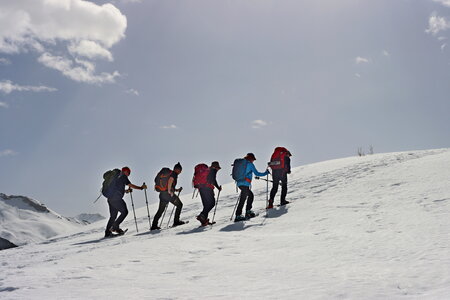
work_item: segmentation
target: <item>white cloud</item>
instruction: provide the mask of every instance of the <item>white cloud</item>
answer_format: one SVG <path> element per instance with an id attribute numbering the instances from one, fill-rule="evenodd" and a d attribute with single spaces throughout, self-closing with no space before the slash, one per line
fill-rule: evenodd
<path id="1" fill-rule="evenodd" d="M 437 38 L 439 41 L 443 41 L 449 39 L 447 37 L 441 36 Z"/>
<path id="2" fill-rule="evenodd" d="M 359 73 L 355 73 L 355 75 L 357 78 L 361 78 L 361 75 Z"/>
<path id="3" fill-rule="evenodd" d="M 392 55 L 386 50 L 383 50 L 382 53 L 384 56 L 389 57 Z"/>
<path id="4" fill-rule="evenodd" d="M 0 92 L 2 92 L 6 94 L 10 94 L 11 92 L 18 91 L 41 92 L 53 92 L 58 90 L 55 88 L 44 86 L 24 86 L 16 84 L 9 80 L 2 80 L 4 81 L 0 81 Z"/>
<path id="5" fill-rule="evenodd" d="M 13 1 L 1 1 L 0 6 L 0 50 L 7 52 L 18 52 L 22 50 L 29 44 L 34 42 L 43 43 L 54 42 L 58 40 L 65 41 L 70 41 L 85 40 L 96 41 L 109 48 L 123 38 L 127 23 L 126 17 L 112 4 L 98 5 L 90 1 L 78 0 L 17 0 Z"/>
<path id="6" fill-rule="evenodd" d="M 369 59 L 362 57 L 359 56 L 355 58 L 355 62 L 356 64 L 367 63 L 369 62 Z"/>
<path id="7" fill-rule="evenodd" d="M 176 125 L 172 124 L 173 125 L 168 125 L 162 126 L 159 128 L 166 129 L 177 129 L 178 127 Z"/>
<path id="8" fill-rule="evenodd" d="M 257 129 L 267 126 L 269 123 L 267 121 L 261 120 L 254 120 L 253 122 L 252 120 L 252 125 L 251 127 L 255 129 Z"/>
<path id="9" fill-rule="evenodd" d="M 442 46 L 441 44 L 441 50 L 443 53 L 447 45 L 445 42 Z"/>
<path id="10" fill-rule="evenodd" d="M 125 93 L 131 94 L 137 96 L 139 96 L 140 95 L 138 91 L 134 89 L 129 89 L 125 91 L 127 92 Z"/>
<path id="11" fill-rule="evenodd" d="M 444 31 L 450 28 L 450 24 L 444 17 L 440 17 L 435 13 L 434 13 L 430 16 L 429 21 L 429 25 L 425 32 L 433 35 L 437 35 L 439 32 Z"/>
<path id="12" fill-rule="evenodd" d="M 11 63 L 11 61 L 9 59 L 5 58 L 0 58 L 0 65 L 10 65 Z"/>
<path id="13" fill-rule="evenodd" d="M 95 42 L 87 40 L 83 40 L 79 42 L 72 42 L 68 47 L 69 52 L 73 55 L 77 55 L 92 59 L 100 58 L 105 59 L 109 61 L 113 61 L 113 57 L 110 51 L 106 49 L 99 44 Z"/>
<path id="14" fill-rule="evenodd" d="M 125 32 L 127 25 L 127 19 L 113 4 L 107 4 L 99 5 L 91 1 L 81 0 L 16 0 L 12 1 L 0 1 L 0 52 L 13 54 L 22 52 L 35 51 L 41 54 L 40 61 L 45 61 L 45 65 L 57 69 L 70 78 L 84 82 L 113 82 L 114 74 L 103 73 L 97 76 L 83 68 L 70 71 L 66 68 L 55 68 L 53 64 L 48 61 L 50 57 L 60 57 L 53 54 L 55 47 L 61 52 L 61 45 L 67 47 L 67 51 L 74 56 L 87 58 L 92 60 L 100 58 L 112 61 L 113 57 L 109 49 L 115 44 L 125 37 Z M 66 56 L 66 52 L 60 55 Z"/>
<path id="15" fill-rule="evenodd" d="M 9 105 L 8 104 L 4 102 L 0 102 L 0 108 L 9 108 Z"/>
<path id="16" fill-rule="evenodd" d="M 17 154 L 16 152 L 10 149 L 5 149 L 7 150 L 0 151 L 0 157 L 5 156 L 12 156 Z"/>
<path id="17" fill-rule="evenodd" d="M 440 3 L 445 6 L 450 7 L 450 0 L 434 0 L 432 1 Z"/>
<path id="18" fill-rule="evenodd" d="M 112 73 L 103 72 L 98 75 L 94 74 L 95 70 L 95 65 L 88 61 L 83 60 L 75 59 L 75 61 L 64 57 L 58 56 L 54 56 L 47 52 L 41 55 L 38 59 L 38 61 L 47 67 L 60 71 L 62 74 L 71 79 L 79 82 L 83 82 L 93 84 L 111 83 L 114 82 L 116 77 L 120 76 L 119 72 L 116 71 Z"/>

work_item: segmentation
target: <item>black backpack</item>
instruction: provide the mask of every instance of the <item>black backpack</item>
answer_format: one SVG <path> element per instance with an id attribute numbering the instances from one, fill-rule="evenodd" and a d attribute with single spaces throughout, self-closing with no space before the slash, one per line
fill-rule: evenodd
<path id="1" fill-rule="evenodd" d="M 103 174 L 103 178 L 104 180 L 102 186 L 102 195 L 106 197 L 107 198 L 111 197 L 114 191 L 114 188 L 115 182 L 120 175 L 121 171 L 118 169 L 114 169 L 108 171 Z"/>
<path id="2" fill-rule="evenodd" d="M 168 189 L 168 182 L 169 178 L 172 173 L 172 170 L 168 168 L 165 167 L 160 170 L 156 176 L 154 182 L 155 180 L 155 187 L 154 187 L 157 192 L 167 191 Z"/>

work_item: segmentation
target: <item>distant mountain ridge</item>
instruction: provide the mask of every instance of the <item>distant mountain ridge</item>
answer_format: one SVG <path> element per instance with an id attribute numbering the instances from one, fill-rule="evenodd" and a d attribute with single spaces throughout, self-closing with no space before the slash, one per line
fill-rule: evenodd
<path id="1" fill-rule="evenodd" d="M 9 248 L 15 245 L 19 246 L 24 244 L 43 241 L 54 236 L 69 232 L 74 231 L 83 226 L 83 223 L 77 220 L 64 217 L 49 209 L 43 204 L 38 201 L 25 196 L 9 195 L 0 193 L 0 238 L 2 239 L 0 245 L 0 250 Z"/>
<path id="2" fill-rule="evenodd" d="M 103 220 L 106 218 L 100 214 L 96 213 L 97 214 L 94 214 L 83 213 L 76 216 L 75 219 L 86 224 L 89 224 L 94 223 L 98 221 Z"/>

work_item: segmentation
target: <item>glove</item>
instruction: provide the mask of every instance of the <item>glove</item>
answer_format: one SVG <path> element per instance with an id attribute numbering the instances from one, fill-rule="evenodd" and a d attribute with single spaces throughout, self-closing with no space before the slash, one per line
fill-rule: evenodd
<path id="1" fill-rule="evenodd" d="M 144 189 L 147 189 L 147 185 L 144 183 L 141 187 L 142 191 Z"/>
<path id="2" fill-rule="evenodd" d="M 222 186 L 219 186 L 218 190 L 221 191 L 222 191 Z"/>

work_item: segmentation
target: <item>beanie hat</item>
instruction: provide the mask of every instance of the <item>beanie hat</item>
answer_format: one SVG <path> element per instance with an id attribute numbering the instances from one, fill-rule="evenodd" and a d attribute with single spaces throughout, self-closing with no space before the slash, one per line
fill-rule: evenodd
<path id="1" fill-rule="evenodd" d="M 179 161 L 174 167 L 174 171 L 175 169 L 179 169 L 181 172 L 182 169 L 182 167 Z"/>
<path id="2" fill-rule="evenodd" d="M 126 166 L 122 168 L 122 173 L 126 172 L 127 170 L 130 174 L 131 173 L 131 169 L 128 167 Z"/>

